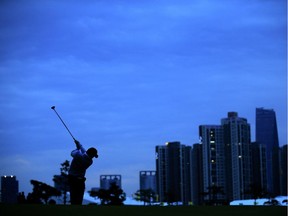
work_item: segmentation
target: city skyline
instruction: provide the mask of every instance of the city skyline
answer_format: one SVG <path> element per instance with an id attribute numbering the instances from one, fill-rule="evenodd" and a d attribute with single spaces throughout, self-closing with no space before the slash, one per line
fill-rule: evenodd
<path id="1" fill-rule="evenodd" d="M 86 192 L 92 189 L 93 188 L 101 188 L 101 180 L 102 176 L 122 176 L 122 174 L 120 173 L 108 173 L 110 174 L 99 173 L 99 179 L 95 179 L 91 181 L 91 188 L 86 188 Z M 220 121 L 221 119 L 225 119 L 227 117 L 224 117 L 219 120 L 219 125 L 215 124 L 211 125 L 199 125 L 200 128 L 204 127 L 205 128 L 216 128 L 220 127 Z M 172 140 L 168 141 L 168 139 L 166 142 L 158 145 L 159 147 L 164 146 L 168 143 L 178 142 L 183 145 L 183 142 L 182 144 L 181 140 Z M 202 145 L 200 141 L 199 143 L 188 144 L 184 144 L 184 145 L 188 147 L 189 146 L 193 148 L 193 147 L 195 144 L 199 145 L 198 144 Z M 140 183 L 137 189 L 132 193 L 131 194 L 127 194 L 127 196 L 132 197 L 132 194 L 136 193 L 140 188 Z M 19 192 L 26 192 L 25 196 L 26 194 L 27 196 L 29 192 L 32 192 L 32 190 L 31 191 L 23 191 L 19 190 Z M 247 124 L 250 124 L 248 119 L 247 119 L 244 117 L 239 116 L 239 118 L 242 118 L 247 120 Z M 252 143 L 255 143 L 255 140 L 251 140 L 251 145 L 255 145 Z M 121 184 L 121 188 L 125 189 L 125 188 L 125 184 L 124 187 L 122 182 Z M 151 171 L 156 170 L 156 164 L 155 162 L 155 167 L 150 170 L 153 170 Z M 54 187 L 54 181 L 51 181 L 53 182 L 49 184 Z M 235 112 L 229 112 L 227 113 L 229 116 L 229 113 L 236 113 L 236 115 L 239 113 Z M 280 145 L 279 148 L 283 147 L 285 145 L 288 145 L 288 144 L 284 144 L 284 145 Z M 135 179 L 135 182 L 139 182 L 140 179 Z M 138 173 L 146 169 L 144 168 L 143 170 L 139 170 Z M 17 177 L 16 175 L 10 174 L 9 175 Z M 61 172 L 55 174 L 55 175 L 59 175 L 60 173 Z M 29 179 L 32 180 L 39 180 L 37 179 Z M 50 178 L 53 179 L 54 175 Z M 124 193 L 126 193 L 126 192 L 124 189 Z M 155 147 L 154 145 L 154 151 L 156 146 Z M 48 182 L 44 182 L 42 183 L 46 183 Z M 32 186 L 31 185 L 31 190 L 32 188 Z M 156 152 L 157 151 L 153 152 L 156 153 Z M 19 184 L 21 184 L 20 181 Z M 60 170 L 60 165 L 59 168 Z M 29 183 L 30 185 L 30 180 Z"/>
<path id="2" fill-rule="evenodd" d="M 143 2 L 124 0 L 75 2 L 66 0 L 41 2 L 34 0 L 21 1 L 12 0 L 0 2 L 1 35 L 0 70 L 0 100 L 1 114 L 0 137 L 2 149 L 0 153 L 0 175 L 16 175 L 19 182 L 19 190 L 27 193 L 32 190 L 31 178 L 53 186 L 52 176 L 60 173 L 60 164 L 67 160 L 71 160 L 70 153 L 75 147 L 73 140 L 50 107 L 54 105 L 74 136 L 87 148 L 93 146 L 98 149 L 99 157 L 87 172 L 87 189 L 97 186 L 100 174 L 121 174 L 123 189 L 129 196 L 139 188 L 138 175 L 140 170 L 155 170 L 155 154 L 154 147 L 168 142 L 179 141 L 187 146 L 199 142 L 198 126 L 202 124 L 219 124 L 221 119 L 229 112 L 238 112 L 239 116 L 246 118 L 251 125 L 251 140 L 255 141 L 255 108 L 262 107 L 275 110 L 277 121 L 280 146 L 287 144 L 287 26 L 286 1 L 245 1 L 241 0 L 225 1 L 201 0 L 187 1 L 160 0 L 156 2 L 149 0 Z"/>

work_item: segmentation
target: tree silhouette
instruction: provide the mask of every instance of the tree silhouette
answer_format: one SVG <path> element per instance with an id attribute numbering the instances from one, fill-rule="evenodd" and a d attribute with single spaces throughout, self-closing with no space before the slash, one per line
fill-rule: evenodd
<path id="1" fill-rule="evenodd" d="M 280 205 L 278 200 L 274 199 L 270 200 L 269 200 L 265 202 L 264 201 L 264 205 L 269 205 L 276 206 Z"/>
<path id="2" fill-rule="evenodd" d="M 118 185 L 114 182 L 110 184 L 110 188 L 108 190 L 102 189 L 97 190 L 99 191 L 88 191 L 88 192 L 90 196 L 95 198 L 97 197 L 100 199 L 101 203 L 101 205 L 123 205 L 123 203 L 126 199 L 126 194 L 122 191 L 124 190 L 120 189 Z"/>
<path id="3" fill-rule="evenodd" d="M 253 183 L 254 184 L 250 184 L 250 189 L 247 191 L 245 191 L 245 194 L 249 194 L 253 196 L 251 197 L 254 199 L 254 203 L 256 206 L 257 202 L 256 202 L 258 198 L 262 198 L 267 195 L 268 195 L 267 191 L 262 188 L 259 184 Z"/>
<path id="4" fill-rule="evenodd" d="M 55 188 L 46 184 L 35 180 L 31 180 L 30 182 L 33 186 L 33 190 L 31 194 L 30 192 L 27 197 L 27 202 L 29 203 L 40 204 L 44 202 L 46 204 L 47 204 L 50 197 L 55 196 L 60 196 L 61 194 L 61 192 Z"/>
<path id="5" fill-rule="evenodd" d="M 101 205 L 107 205 L 109 202 L 110 197 L 109 196 L 108 190 L 102 189 L 100 189 L 96 191 L 95 190 L 89 191 L 88 192 L 91 197 L 98 198 L 100 199 Z"/>
<path id="6" fill-rule="evenodd" d="M 219 201 L 218 198 L 218 194 L 222 194 L 222 195 L 224 194 L 223 187 L 215 185 L 214 183 L 212 186 L 207 187 L 207 189 L 208 191 L 203 193 L 203 195 L 208 196 L 209 198 L 209 204 L 212 205 L 217 205 Z"/>
<path id="7" fill-rule="evenodd" d="M 110 196 L 110 201 L 111 199 L 110 205 L 123 205 L 123 203 L 126 199 L 126 195 L 123 191 L 123 190 L 119 188 L 119 187 L 116 183 L 112 183 L 110 186 L 109 191 L 108 189 Z"/>
<path id="8" fill-rule="evenodd" d="M 156 200 L 156 193 L 151 189 L 148 189 L 144 190 L 138 190 L 134 195 L 135 198 L 134 199 L 138 201 L 142 201 L 144 202 L 144 206 L 145 206 L 147 202 L 150 206 L 151 204 L 151 202 L 155 202 Z"/>
<path id="9" fill-rule="evenodd" d="M 61 166 L 60 170 L 61 174 L 59 175 L 54 175 L 53 180 L 57 186 L 57 189 L 61 191 L 63 195 L 63 202 L 65 206 L 67 202 L 67 192 L 70 191 L 68 179 L 68 173 L 70 166 L 70 162 L 67 160 L 62 163 L 61 162 Z"/>
<path id="10" fill-rule="evenodd" d="M 19 192 L 17 196 L 17 203 L 20 204 L 25 204 L 26 202 L 26 198 L 24 192 Z"/>

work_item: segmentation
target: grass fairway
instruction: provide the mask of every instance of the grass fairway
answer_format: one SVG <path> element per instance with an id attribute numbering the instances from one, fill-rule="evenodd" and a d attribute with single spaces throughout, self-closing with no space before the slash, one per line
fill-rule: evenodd
<path id="1" fill-rule="evenodd" d="M 173 216 L 235 216 L 283 216 L 287 216 L 287 207 L 275 206 L 172 206 L 168 207 L 154 206 L 105 206 L 85 205 L 81 206 L 47 205 L 8 205 L 0 204 L 0 216 L 17 216 L 21 215 L 36 216 L 91 216 L 99 215 L 106 216 L 124 215 L 143 216 L 154 216 L 158 215 Z"/>

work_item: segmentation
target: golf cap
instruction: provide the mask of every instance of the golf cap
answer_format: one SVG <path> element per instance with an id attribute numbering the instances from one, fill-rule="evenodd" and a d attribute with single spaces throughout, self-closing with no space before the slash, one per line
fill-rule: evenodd
<path id="1" fill-rule="evenodd" d="M 92 147 L 88 149 L 87 152 L 88 155 L 93 158 L 93 157 L 98 158 L 98 150 L 97 152 L 96 148 Z"/>

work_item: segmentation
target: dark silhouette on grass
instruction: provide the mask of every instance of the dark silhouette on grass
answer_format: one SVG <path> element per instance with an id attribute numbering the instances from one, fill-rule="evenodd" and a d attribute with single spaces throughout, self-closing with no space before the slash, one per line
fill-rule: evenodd
<path id="1" fill-rule="evenodd" d="M 126 195 L 120 187 L 114 182 L 110 184 L 110 188 L 108 190 L 102 189 L 97 190 L 99 191 L 88 191 L 88 192 L 91 197 L 98 198 L 100 199 L 101 205 L 124 205 L 124 203 L 123 203 L 126 199 Z"/>
<path id="2" fill-rule="evenodd" d="M 146 204 L 151 205 L 151 203 L 156 202 L 157 196 L 155 192 L 151 189 L 148 189 L 144 190 L 138 190 L 134 195 L 134 199 L 138 201 L 143 201 L 144 203 L 144 207 Z"/>
<path id="3" fill-rule="evenodd" d="M 63 195 L 63 204 L 66 205 L 67 201 L 67 192 L 71 190 L 70 189 L 68 179 L 68 173 L 70 166 L 70 162 L 67 160 L 61 164 L 61 166 L 60 170 L 61 174 L 59 175 L 54 175 L 53 181 L 55 182 L 55 185 L 57 185 L 57 189 L 61 191 Z"/>
<path id="4" fill-rule="evenodd" d="M 86 177 L 85 179 L 86 170 L 91 166 L 93 162 L 93 157 L 98 158 L 98 153 L 96 149 L 92 147 L 90 148 L 86 151 L 84 147 L 81 145 L 79 141 L 75 140 L 74 141 L 76 145 L 76 149 L 71 152 L 71 156 L 73 157 L 70 167 L 68 171 L 68 177 L 70 189 L 70 201 L 72 205 L 81 205 L 83 201 L 83 198 L 85 189 L 85 185 Z"/>

